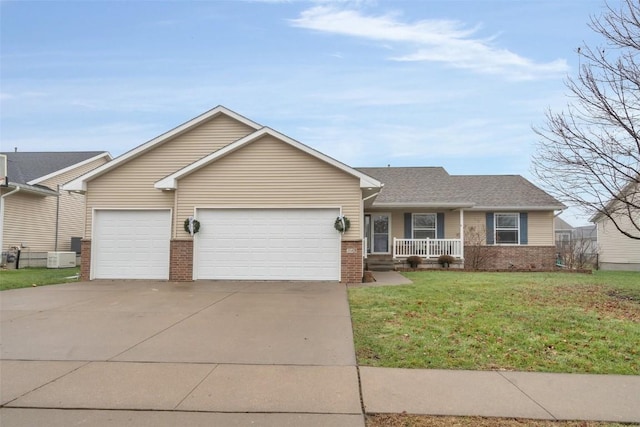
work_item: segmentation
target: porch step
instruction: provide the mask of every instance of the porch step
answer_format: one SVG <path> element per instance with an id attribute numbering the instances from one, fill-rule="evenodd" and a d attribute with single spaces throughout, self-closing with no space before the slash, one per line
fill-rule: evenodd
<path id="1" fill-rule="evenodd" d="M 368 258 L 366 261 L 367 269 L 370 271 L 390 271 L 395 270 L 395 264 L 393 258 Z"/>

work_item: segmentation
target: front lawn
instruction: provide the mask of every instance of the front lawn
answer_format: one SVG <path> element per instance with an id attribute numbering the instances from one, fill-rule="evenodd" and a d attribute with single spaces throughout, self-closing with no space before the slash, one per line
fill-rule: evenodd
<path id="1" fill-rule="evenodd" d="M 640 375 L 640 272 L 596 272 L 592 275 L 560 273 L 482 273 L 434 271 L 407 273 L 414 285 L 364 288 L 351 288 L 349 292 L 357 356 L 359 365 L 390 367 L 489 370 L 506 370 Z"/>
<path id="2" fill-rule="evenodd" d="M 79 275 L 79 267 L 74 268 L 55 269 L 39 268 L 27 268 L 15 270 L 0 270 L 0 290 L 14 289 L 17 288 L 55 284 L 73 282 L 78 280 L 70 277 Z"/>

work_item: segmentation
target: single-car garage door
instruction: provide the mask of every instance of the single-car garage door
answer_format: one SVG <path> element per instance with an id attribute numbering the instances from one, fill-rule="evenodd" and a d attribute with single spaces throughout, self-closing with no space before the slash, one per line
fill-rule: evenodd
<path id="1" fill-rule="evenodd" d="M 200 232 L 195 235 L 195 279 L 268 280 L 323 280 L 338 281 L 340 272 L 340 235 L 333 227 L 334 222 L 339 213 L 337 209 L 197 209 L 197 217 L 201 225 Z"/>
<path id="2" fill-rule="evenodd" d="M 171 216 L 169 210 L 96 210 L 94 214 L 92 249 L 92 276 L 96 279 L 169 279 L 169 258 L 171 227 Z"/>

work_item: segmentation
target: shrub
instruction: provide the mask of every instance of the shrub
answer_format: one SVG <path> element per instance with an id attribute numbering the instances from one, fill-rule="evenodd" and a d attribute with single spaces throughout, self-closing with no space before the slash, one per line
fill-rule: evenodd
<path id="1" fill-rule="evenodd" d="M 407 258 L 407 262 L 411 267 L 412 268 L 416 268 L 419 266 L 418 265 L 422 263 L 422 258 L 418 256 L 411 256 Z"/>
<path id="2" fill-rule="evenodd" d="M 442 265 L 444 268 L 444 266 L 448 267 L 451 264 L 455 262 L 455 258 L 454 257 L 450 255 L 445 254 L 438 257 L 438 263 Z"/>

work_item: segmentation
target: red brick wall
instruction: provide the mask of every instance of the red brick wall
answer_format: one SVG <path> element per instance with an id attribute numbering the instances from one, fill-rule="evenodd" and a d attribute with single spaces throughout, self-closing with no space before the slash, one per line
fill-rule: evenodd
<path id="1" fill-rule="evenodd" d="M 189 239 L 190 240 L 171 240 L 170 245 L 170 259 L 169 280 L 174 281 L 193 281 L 193 240 Z"/>
<path id="2" fill-rule="evenodd" d="M 80 281 L 86 281 L 90 280 L 91 256 L 91 251 L 92 241 L 89 239 L 82 239 L 81 242 L 80 270 Z"/>
<path id="3" fill-rule="evenodd" d="M 484 246 L 478 249 L 485 251 L 483 266 L 479 266 L 480 269 L 508 269 L 512 268 L 519 269 L 544 270 L 549 270 L 554 268 L 556 259 L 556 250 L 555 246 Z M 465 247 L 465 255 L 475 248 Z M 464 267 L 469 268 L 469 266 Z"/>
<path id="4" fill-rule="evenodd" d="M 341 283 L 361 283 L 363 278 L 363 265 L 362 240 L 356 241 L 342 241 L 341 246 Z"/>

